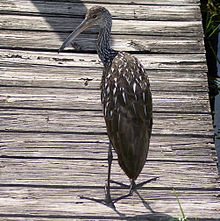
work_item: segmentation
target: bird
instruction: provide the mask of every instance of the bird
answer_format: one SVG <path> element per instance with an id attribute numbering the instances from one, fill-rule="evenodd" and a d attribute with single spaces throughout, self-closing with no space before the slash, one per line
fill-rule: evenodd
<path id="1" fill-rule="evenodd" d="M 112 147 L 113 147 L 118 157 L 118 163 L 130 180 L 130 190 L 126 197 L 132 194 L 133 190 L 139 185 L 135 183 L 135 181 L 141 172 L 147 159 L 152 129 L 153 120 L 152 111 L 152 97 L 148 75 L 140 61 L 134 56 L 127 52 L 113 50 L 109 43 L 112 24 L 112 17 L 110 12 L 105 7 L 99 6 L 94 6 L 87 11 L 85 18 L 79 26 L 68 36 L 59 49 L 58 53 L 62 51 L 82 32 L 86 29 L 97 24 L 99 27 L 99 33 L 96 46 L 97 53 L 104 66 L 103 71 L 100 88 L 101 90 L 101 101 L 107 132 L 109 138 L 108 159 L 108 174 L 107 183 L 105 187 L 106 191 L 105 203 L 108 204 L 113 202 L 110 192 L 110 183 L 113 182 L 110 178 L 112 158 Z M 150 181 L 146 181 L 139 184 L 141 186 Z M 118 197 L 119 200 L 124 197 Z"/>

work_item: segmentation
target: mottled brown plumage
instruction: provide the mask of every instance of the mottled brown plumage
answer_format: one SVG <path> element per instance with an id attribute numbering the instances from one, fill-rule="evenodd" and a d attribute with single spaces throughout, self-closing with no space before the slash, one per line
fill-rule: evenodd
<path id="1" fill-rule="evenodd" d="M 103 74 L 101 84 L 101 98 L 103 107 L 103 111 L 108 135 L 110 140 L 108 159 L 109 166 L 106 190 L 106 198 L 104 202 L 108 204 L 112 202 L 110 194 L 110 176 L 112 157 L 111 146 L 112 145 L 118 156 L 118 161 L 120 166 L 126 174 L 131 179 L 131 190 L 136 187 L 135 181 L 143 168 L 147 158 L 152 128 L 152 100 L 149 82 L 147 75 L 143 67 L 137 58 L 125 52 L 120 52 L 116 51 L 110 47 L 109 42 L 112 20 L 111 15 L 108 10 L 103 7 L 96 6 L 89 9 L 83 22 L 69 35 L 60 48 L 59 51 L 61 51 L 85 29 L 93 25 L 99 25 L 100 29 L 97 44 L 97 52 L 104 66 Z"/>
<path id="2" fill-rule="evenodd" d="M 114 58 L 110 67 L 105 69 L 103 74 L 101 86 L 101 100 L 102 98 L 104 116 L 106 123 L 107 131 L 112 144 L 118 156 L 119 164 L 129 178 L 135 180 L 140 173 L 146 161 L 151 133 L 152 125 L 152 101 L 148 78 L 143 67 L 135 57 L 125 52 L 119 52 Z"/>

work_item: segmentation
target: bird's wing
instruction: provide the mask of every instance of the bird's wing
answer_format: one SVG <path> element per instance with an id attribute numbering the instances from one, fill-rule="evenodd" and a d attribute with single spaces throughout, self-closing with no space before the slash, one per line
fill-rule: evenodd
<path id="1" fill-rule="evenodd" d="M 119 163 L 122 168 L 130 178 L 134 179 L 138 176 L 142 169 L 146 160 L 152 128 L 152 101 L 148 78 L 143 67 L 136 58 L 126 53 L 121 53 L 116 56 L 112 63 L 112 65 L 103 81 L 102 95 L 104 115 L 108 134 L 115 150 L 118 155 Z"/>

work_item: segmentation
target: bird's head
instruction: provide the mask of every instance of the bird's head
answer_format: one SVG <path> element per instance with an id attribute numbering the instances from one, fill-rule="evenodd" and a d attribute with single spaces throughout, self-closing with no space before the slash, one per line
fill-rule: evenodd
<path id="1" fill-rule="evenodd" d="M 58 51 L 58 53 L 63 50 L 71 42 L 82 32 L 86 29 L 90 27 L 96 25 L 100 25 L 98 26 L 102 27 L 105 25 L 106 21 L 106 19 L 111 20 L 111 15 L 107 9 L 103 7 L 99 6 L 94 6 L 87 11 L 85 18 L 79 26 L 68 36 L 61 46 Z"/>

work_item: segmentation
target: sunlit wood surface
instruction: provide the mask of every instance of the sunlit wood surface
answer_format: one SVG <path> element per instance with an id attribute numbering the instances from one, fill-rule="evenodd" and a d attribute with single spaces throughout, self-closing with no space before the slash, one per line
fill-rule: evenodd
<path id="1" fill-rule="evenodd" d="M 209 100 L 206 62 L 199 0 L 121 0 L 115 1 L 99 0 L 99 5 L 105 6 L 112 13 L 113 21 L 111 45 L 114 49 L 128 51 L 140 59 L 149 76 L 153 94 L 154 116 L 153 132 L 148 160 L 137 182 L 159 176 L 158 180 L 147 185 L 132 196 L 115 204 L 116 210 L 94 202 L 78 198 L 82 195 L 99 198 L 104 198 L 104 186 L 107 175 L 107 157 L 108 141 L 101 106 L 99 85 L 102 73 L 102 65 L 95 51 L 95 42 L 98 28 L 90 28 L 78 37 L 74 44 L 75 48 L 70 47 L 59 55 L 57 51 L 65 38 L 82 20 L 88 8 L 96 4 L 95 0 L 62 1 L 0 0 L 0 137 L 0 220 L 26 220 L 31 221 L 78 220 L 131 220 L 135 219 L 152 220 L 168 220 L 173 217 L 181 216 L 177 201 L 172 190 L 173 186 L 179 196 L 182 207 L 187 217 L 205 221 L 220 220 L 220 205 L 219 196 L 220 188 L 217 178 L 216 156 L 213 141 L 214 134 Z M 130 183 L 119 166 L 114 152 L 112 175 L 113 180 Z M 115 197 L 127 193 L 129 189 L 123 189 L 114 184 L 112 188 L 112 196 Z"/>

